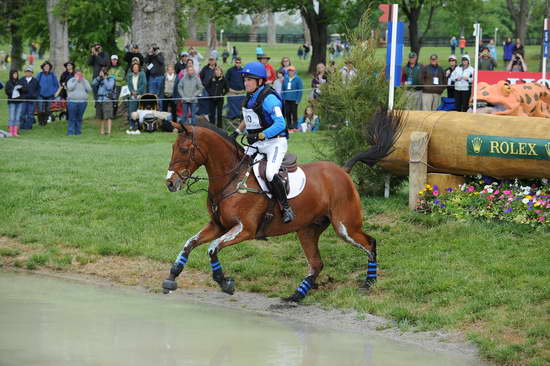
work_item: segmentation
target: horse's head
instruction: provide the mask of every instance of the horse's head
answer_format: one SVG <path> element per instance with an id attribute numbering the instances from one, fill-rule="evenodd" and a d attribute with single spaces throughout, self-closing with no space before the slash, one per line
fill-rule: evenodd
<path id="1" fill-rule="evenodd" d="M 197 144 L 194 132 L 192 127 L 182 125 L 182 124 L 172 122 L 173 127 L 177 128 L 179 132 L 178 136 L 172 147 L 172 155 L 166 178 L 166 184 L 169 191 L 174 192 L 179 191 L 188 178 L 202 165 L 206 162 L 206 157 Z"/>

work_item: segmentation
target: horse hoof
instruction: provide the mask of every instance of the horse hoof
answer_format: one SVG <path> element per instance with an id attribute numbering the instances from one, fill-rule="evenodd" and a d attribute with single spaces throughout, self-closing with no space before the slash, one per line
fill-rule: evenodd
<path id="1" fill-rule="evenodd" d="M 166 294 L 177 289 L 177 282 L 172 280 L 164 280 L 162 284 L 163 292 Z"/>
<path id="2" fill-rule="evenodd" d="M 292 302 L 297 303 L 304 299 L 305 297 L 304 295 L 296 291 L 295 294 L 294 292 L 291 296 L 281 299 L 285 302 Z"/>
<path id="3" fill-rule="evenodd" d="M 359 291 L 365 293 L 370 291 L 372 287 L 375 283 L 375 281 L 369 280 L 365 280 L 359 287 Z"/>
<path id="4" fill-rule="evenodd" d="M 225 277 L 220 285 L 223 292 L 227 293 L 228 294 L 233 295 L 235 290 L 235 281 L 233 278 L 229 277 Z"/>

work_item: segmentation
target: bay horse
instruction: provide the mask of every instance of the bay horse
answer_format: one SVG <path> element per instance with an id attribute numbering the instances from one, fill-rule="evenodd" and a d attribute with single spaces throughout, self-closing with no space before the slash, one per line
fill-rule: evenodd
<path id="1" fill-rule="evenodd" d="M 369 124 L 366 133 L 366 143 L 370 146 L 368 150 L 358 153 L 342 167 L 331 162 L 321 161 L 300 165 L 308 180 L 301 194 L 289 201 L 296 215 L 295 219 L 287 224 L 283 223 L 280 210 L 276 209 L 270 224 L 261 230 L 262 219 L 269 206 L 269 199 L 261 189 L 251 169 L 251 162 L 240 145 L 224 131 L 209 124 L 187 125 L 172 123 L 180 132 L 172 148 L 172 154 L 166 181 L 167 188 L 172 192 L 178 191 L 187 183 L 198 178 L 191 175 L 201 166 L 205 166 L 208 176 L 208 191 L 207 204 L 210 220 L 198 233 L 187 240 L 172 266 L 168 277 L 163 283 L 164 294 L 177 289 L 176 277 L 180 275 L 193 249 L 202 244 L 211 242 L 208 250 L 214 279 L 225 293 L 233 294 L 235 287 L 233 278 L 225 276 L 218 256 L 223 248 L 248 240 L 256 239 L 260 236 L 270 237 L 296 232 L 309 265 L 309 273 L 299 285 L 295 292 L 283 300 L 297 302 L 303 299 L 311 289 L 317 288 L 315 281 L 323 267 L 318 245 L 319 237 L 330 224 L 342 239 L 360 249 L 368 256 L 367 276 L 361 287 L 368 290 L 375 282 L 377 275 L 376 240 L 363 231 L 361 200 L 353 181 L 348 173 L 358 160 L 371 166 L 391 153 L 401 128 L 402 113 L 379 110 Z M 246 183 L 247 190 L 239 189 Z"/>

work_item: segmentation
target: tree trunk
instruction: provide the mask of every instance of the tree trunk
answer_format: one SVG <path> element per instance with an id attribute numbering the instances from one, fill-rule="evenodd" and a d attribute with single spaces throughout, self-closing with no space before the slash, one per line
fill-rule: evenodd
<path id="1" fill-rule="evenodd" d="M 69 60 L 68 37 L 68 26 L 67 21 L 63 14 L 55 14 L 56 7 L 60 0 L 47 0 L 47 7 L 48 23 L 50 43 L 50 55 L 49 60 L 53 66 L 53 71 L 60 75 L 63 70 L 63 64 Z"/>
<path id="2" fill-rule="evenodd" d="M 189 9 L 188 18 L 188 22 L 187 26 L 188 36 L 189 40 L 197 40 L 197 30 L 196 13 L 197 13 L 196 9 Z"/>
<path id="3" fill-rule="evenodd" d="M 409 22 L 409 39 L 410 43 L 411 51 L 416 53 L 418 56 L 420 55 L 421 45 L 418 32 L 418 18 L 414 17 L 410 17 L 412 18 L 408 18 Z"/>
<path id="4" fill-rule="evenodd" d="M 23 50 L 22 37 L 18 28 L 15 22 L 11 22 L 10 26 L 11 42 L 11 53 L 10 51 L 11 64 L 10 66 L 11 70 L 21 70 L 24 62 L 21 57 Z"/>
<path id="5" fill-rule="evenodd" d="M 531 14 L 531 6 L 534 4 L 528 0 L 519 0 L 519 7 L 511 0 L 507 0 L 506 3 L 509 11 L 514 22 L 515 28 L 515 37 L 520 39 L 522 44 L 524 44 L 526 39 L 527 29 Z"/>
<path id="6" fill-rule="evenodd" d="M 250 14 L 251 24 L 249 38 L 249 42 L 257 43 L 257 36 L 258 28 L 262 21 L 262 14 Z"/>
<path id="7" fill-rule="evenodd" d="M 324 7 L 320 1 L 319 3 L 319 12 L 316 13 L 312 3 L 306 6 L 301 9 L 301 13 L 307 24 L 310 31 L 311 38 L 312 54 L 308 70 L 309 74 L 314 74 L 316 71 L 316 67 L 318 63 L 326 64 L 326 59 L 328 35 L 328 23 L 324 11 Z"/>
<path id="8" fill-rule="evenodd" d="M 267 42 L 269 46 L 274 46 L 276 43 L 276 29 L 275 14 L 272 12 L 268 12 L 267 15 L 268 26 L 267 35 Z"/>
<path id="9" fill-rule="evenodd" d="M 311 40 L 311 36 L 309 28 L 305 19 L 303 16 L 301 16 L 304 29 L 304 43 L 308 44 L 310 45 L 312 41 Z"/>
<path id="10" fill-rule="evenodd" d="M 175 9 L 177 5 L 177 0 L 133 0 L 132 25 L 131 29 L 132 33 L 132 43 L 137 43 L 145 53 L 154 43 L 158 46 L 163 55 L 165 60 L 165 65 L 177 59 L 177 22 Z"/>
<path id="11" fill-rule="evenodd" d="M 216 49 L 217 47 L 218 40 L 217 39 L 217 35 L 216 24 L 212 21 L 208 23 L 209 36 L 208 39 L 208 46 L 210 50 Z"/>

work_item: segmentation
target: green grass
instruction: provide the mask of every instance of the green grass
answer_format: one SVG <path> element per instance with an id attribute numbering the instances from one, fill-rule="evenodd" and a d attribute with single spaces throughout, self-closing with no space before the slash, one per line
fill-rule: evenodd
<path id="1" fill-rule="evenodd" d="M 366 272 L 366 258 L 353 247 L 339 240 L 331 228 L 322 236 L 320 247 L 326 265 L 320 280 L 321 287 L 305 300 L 306 304 L 317 303 L 327 307 L 351 308 L 393 319 L 395 326 L 407 330 L 460 329 L 479 345 L 483 356 L 499 364 L 543 364 L 549 361 L 550 270 L 549 233 L 524 226 L 511 226 L 490 222 L 461 222 L 408 212 L 406 191 L 389 198 L 364 198 L 365 229 L 379 241 L 380 282 L 369 296 L 358 293 L 357 286 Z M 98 136 L 97 125 L 86 120 L 82 137 L 66 137 L 64 124 L 58 122 L 34 130 L 23 138 L 3 140 L 0 144 L 0 153 L 4 158 L 0 171 L 4 194 L 0 204 L 0 235 L 15 237 L 38 248 L 41 252 L 15 265 L 33 269 L 46 264 L 62 269 L 72 263 L 72 257 L 60 254 L 59 247 L 77 248 L 76 263 L 87 263 L 96 255 L 142 256 L 165 262 L 168 269 L 186 239 L 197 232 L 208 220 L 204 194 L 168 193 L 163 180 L 175 135 L 162 133 L 126 136 L 122 124 L 118 123 L 111 138 Z M 307 272 L 307 264 L 294 234 L 262 242 L 245 242 L 224 250 L 220 258 L 227 273 L 236 277 L 238 290 L 264 293 L 269 296 L 289 295 Z M 316 160 L 311 142 L 318 142 L 329 135 L 322 134 L 293 134 L 289 149 L 298 154 L 301 163 Z M 191 256 L 190 267 L 208 272 L 210 268 L 205 245 L 196 249 Z M 5 250 L 0 253 L 6 257 L 16 254 Z"/>

